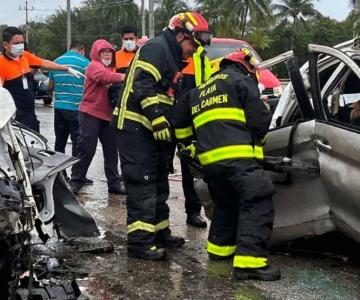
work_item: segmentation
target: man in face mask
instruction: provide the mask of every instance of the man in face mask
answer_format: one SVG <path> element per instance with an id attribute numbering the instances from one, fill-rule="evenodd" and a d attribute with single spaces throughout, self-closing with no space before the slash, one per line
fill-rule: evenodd
<path id="1" fill-rule="evenodd" d="M 130 63 L 134 56 L 137 49 L 138 49 L 137 42 L 138 41 L 137 30 L 134 26 L 128 25 L 127 25 L 123 27 L 122 32 L 122 49 L 116 52 L 116 66 L 117 72 L 124 73 L 126 73 L 126 71 Z"/>
<path id="2" fill-rule="evenodd" d="M 39 132 L 39 122 L 35 114 L 34 97 L 30 66 L 33 68 L 39 67 L 47 69 L 66 71 L 78 78 L 84 75 L 79 72 L 66 65 L 60 65 L 48 60 L 37 57 L 24 49 L 24 41 L 23 32 L 16 27 L 8 27 L 3 30 L 2 36 L 3 44 L 3 54 L 0 55 L 0 78 L 3 83 L 4 88 L 8 89 L 14 100 L 17 110 L 15 119 L 32 129 Z"/>

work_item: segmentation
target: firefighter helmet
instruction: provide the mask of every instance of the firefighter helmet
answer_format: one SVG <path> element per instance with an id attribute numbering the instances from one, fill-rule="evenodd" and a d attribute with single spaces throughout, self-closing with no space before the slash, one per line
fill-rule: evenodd
<path id="1" fill-rule="evenodd" d="M 196 12 L 186 12 L 184 13 L 180 13 L 176 15 L 171 18 L 168 27 L 172 30 L 178 30 L 182 31 L 193 38 L 196 43 L 202 46 L 209 45 L 213 34 L 210 33 L 208 24 L 205 18 L 200 14 Z"/>
<path id="2" fill-rule="evenodd" d="M 258 67 L 260 61 L 259 60 L 249 49 L 245 48 L 240 48 L 233 52 L 227 55 L 226 55 L 222 61 L 226 62 L 226 60 L 242 64 L 248 72 L 258 77 L 258 71 L 257 67 Z"/>

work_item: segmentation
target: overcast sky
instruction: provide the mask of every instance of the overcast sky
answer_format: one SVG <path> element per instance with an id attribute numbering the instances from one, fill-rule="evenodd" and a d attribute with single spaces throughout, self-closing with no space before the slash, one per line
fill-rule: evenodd
<path id="1" fill-rule="evenodd" d="M 5 24 L 13 26 L 17 26 L 25 23 L 25 10 L 19 10 L 19 8 L 25 6 L 25 0 L 1 0 L 0 9 L 0 24 Z M 66 0 L 28 0 L 28 7 L 35 9 L 29 12 L 29 20 L 35 20 L 40 21 L 45 20 L 47 16 L 55 12 L 60 7 L 64 9 L 66 8 Z M 315 2 L 315 6 L 324 16 L 329 16 L 338 20 L 342 20 L 346 18 L 347 14 L 350 12 L 349 3 L 351 1 L 345 0 L 320 0 L 319 2 Z M 72 7 L 81 5 L 82 0 L 71 0 Z M 141 0 L 136 0 L 138 4 Z M 145 0 L 145 4 L 149 1 Z"/>

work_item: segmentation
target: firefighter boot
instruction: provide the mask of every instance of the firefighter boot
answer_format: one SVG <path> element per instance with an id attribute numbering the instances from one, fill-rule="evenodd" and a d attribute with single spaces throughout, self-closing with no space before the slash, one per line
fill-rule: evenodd
<path id="1" fill-rule="evenodd" d="M 139 250 L 132 250 L 128 249 L 128 256 L 131 257 L 138 258 L 146 260 L 151 260 L 156 261 L 165 260 L 166 258 L 167 253 L 165 249 L 161 248 L 158 248 L 155 246 L 152 247 L 148 249 Z"/>
<path id="2" fill-rule="evenodd" d="M 234 272 L 233 274 L 236 280 L 248 280 L 250 279 L 268 281 L 275 281 L 280 279 L 281 278 L 281 274 L 279 268 L 272 266 L 269 265 L 261 268 L 234 268 Z"/>
<path id="3" fill-rule="evenodd" d="M 185 242 L 184 238 L 170 235 L 171 234 L 161 234 L 156 236 L 156 244 L 158 248 L 177 248 L 182 246 Z"/>

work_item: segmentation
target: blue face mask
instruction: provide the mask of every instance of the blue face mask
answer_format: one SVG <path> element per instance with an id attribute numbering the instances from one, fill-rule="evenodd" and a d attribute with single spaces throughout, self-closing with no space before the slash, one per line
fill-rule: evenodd
<path id="1" fill-rule="evenodd" d="M 12 56 L 14 57 L 18 57 L 21 56 L 24 50 L 24 43 L 20 43 L 22 44 L 17 44 L 11 45 L 11 51 L 10 51 Z"/>
<path id="2" fill-rule="evenodd" d="M 135 41 L 130 40 L 127 40 L 123 41 L 123 46 L 125 50 L 129 52 L 133 51 L 136 47 L 136 45 Z"/>

